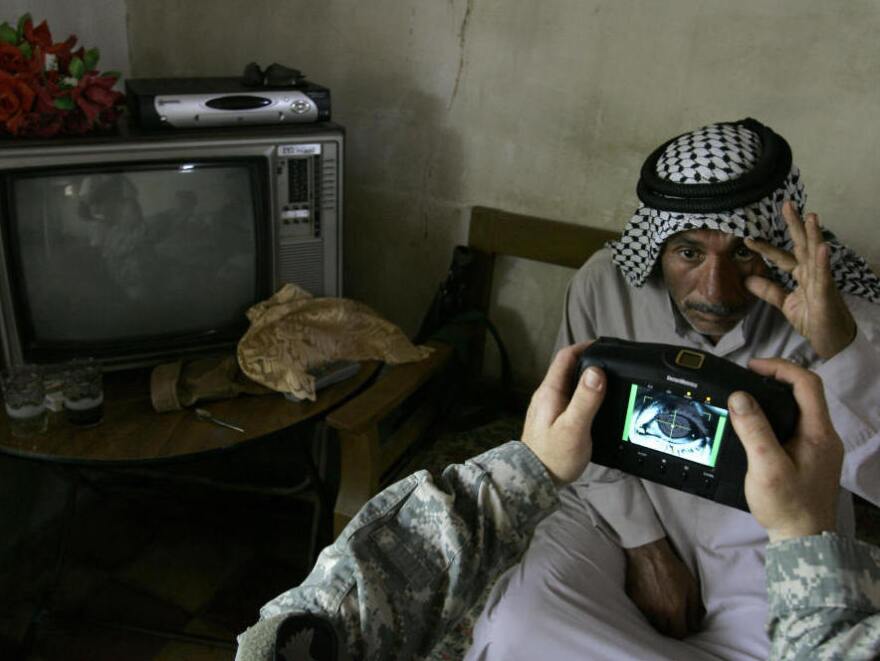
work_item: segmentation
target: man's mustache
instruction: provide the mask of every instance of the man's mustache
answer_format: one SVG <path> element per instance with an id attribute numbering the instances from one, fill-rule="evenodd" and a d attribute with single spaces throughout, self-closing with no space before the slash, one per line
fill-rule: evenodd
<path id="1" fill-rule="evenodd" d="M 701 302 L 695 302 L 685 301 L 684 306 L 686 310 L 694 310 L 698 312 L 720 316 L 731 316 L 743 314 L 748 309 L 748 303 L 737 305 L 714 304 Z"/>

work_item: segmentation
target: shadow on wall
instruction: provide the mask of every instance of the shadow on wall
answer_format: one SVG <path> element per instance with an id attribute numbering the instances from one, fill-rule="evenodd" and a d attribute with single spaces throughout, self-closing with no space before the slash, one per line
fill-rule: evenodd
<path id="1" fill-rule="evenodd" d="M 468 210 L 462 202 L 463 153 L 459 131 L 446 124 L 445 100 L 416 91 L 416 80 L 410 84 L 375 78 L 367 81 L 375 90 L 409 88 L 413 89 L 395 104 L 375 103 L 340 115 L 339 120 L 346 128 L 347 139 L 346 174 L 346 211 L 344 275 L 346 296 L 364 301 L 412 335 L 417 328 L 447 270 L 454 245 L 466 242 Z"/>

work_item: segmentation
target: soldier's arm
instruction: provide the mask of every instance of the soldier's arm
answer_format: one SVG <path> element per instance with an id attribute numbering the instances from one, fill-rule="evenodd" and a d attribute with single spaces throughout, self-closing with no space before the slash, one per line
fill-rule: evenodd
<path id="1" fill-rule="evenodd" d="M 835 534 L 837 495 L 844 447 L 832 424 L 820 377 L 780 359 L 751 360 L 750 367 L 764 376 L 772 376 L 791 384 L 801 414 L 794 436 L 781 445 L 756 401 L 746 393 L 733 393 L 728 402 L 732 423 L 749 457 L 744 491 L 752 514 L 766 528 L 771 543 L 767 546 L 766 565 L 770 617 L 769 626 L 772 659 L 876 659 L 880 654 L 880 549 Z"/>
<path id="2" fill-rule="evenodd" d="M 278 636 L 279 628 L 299 615 L 312 614 L 329 623 L 333 630 L 323 635 L 338 640 L 339 652 L 322 656 L 307 647 L 303 648 L 317 658 L 388 659 L 411 658 L 428 653 L 445 631 L 464 613 L 490 582 L 517 560 L 526 547 L 536 524 L 558 506 L 556 486 L 542 463 L 524 443 L 510 442 L 459 465 L 449 466 L 437 482 L 424 470 L 396 483 L 367 503 L 331 547 L 325 548 L 305 583 L 276 597 L 262 608 L 260 621 L 239 637 L 238 660 L 273 660 L 287 646 L 310 644 L 306 639 L 323 634 L 308 631 Z"/>
<path id="3" fill-rule="evenodd" d="M 578 356 L 587 344 L 578 344 L 558 352 L 541 385 L 534 394 L 525 419 L 521 442 L 510 442 L 459 465 L 448 467 L 436 483 L 424 470 L 396 484 L 366 503 L 333 545 L 323 551 L 313 571 L 302 585 L 277 597 L 261 610 L 261 621 L 239 637 L 239 661 L 291 658 L 337 659 L 346 651 L 354 659 L 408 659 L 427 654 L 447 629 L 459 619 L 493 580 L 522 555 L 538 522 L 558 506 L 557 486 L 571 482 L 582 473 L 592 454 L 591 425 L 605 392 L 605 373 L 593 366 L 584 371 L 572 393 Z M 315 636 L 325 645 L 316 649 Z"/>
<path id="4" fill-rule="evenodd" d="M 771 659 L 875 659 L 880 657 L 880 548 L 827 532 L 822 534 L 783 541 L 768 546 L 766 561 L 770 615 L 768 630 L 772 640 Z"/>

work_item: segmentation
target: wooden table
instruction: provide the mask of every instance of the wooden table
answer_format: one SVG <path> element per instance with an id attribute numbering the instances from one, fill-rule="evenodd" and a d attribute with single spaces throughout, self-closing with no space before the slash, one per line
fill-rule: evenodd
<path id="1" fill-rule="evenodd" d="M 252 453 L 266 448 L 256 441 L 289 432 L 293 437 L 298 427 L 310 434 L 322 424 L 325 416 L 361 390 L 377 372 L 380 362 L 366 361 L 355 376 L 321 390 L 315 402 L 292 403 L 279 394 L 240 397 L 198 404 L 218 418 L 228 421 L 244 429 L 243 433 L 197 418 L 193 410 L 157 413 L 152 408 L 149 389 L 149 370 L 104 374 L 104 418 L 98 425 L 88 428 L 76 427 L 65 420 L 63 413 L 51 412 L 46 433 L 20 439 L 11 434 L 4 406 L 0 406 L 0 452 L 23 459 L 44 462 L 69 475 L 67 500 L 62 517 L 62 527 L 53 577 L 44 600 L 54 591 L 59 582 L 66 553 L 67 539 L 75 517 L 78 486 L 85 472 L 112 473 L 128 484 L 130 476 L 147 477 L 167 483 L 174 482 L 229 491 L 237 502 L 249 493 L 259 492 L 273 497 L 299 495 L 310 488 L 317 502 L 311 531 L 309 554 L 313 561 L 322 544 L 331 542 L 332 524 L 325 516 L 332 510 L 333 496 L 308 450 L 298 450 L 307 475 L 305 481 L 287 486 L 270 486 L 226 482 L 174 470 L 187 464 L 203 460 L 231 462 L 235 473 L 240 467 L 238 458 L 228 461 L 220 455 L 229 451 Z M 139 632 L 234 649 L 234 641 L 141 627 Z M 307 446 L 292 438 L 279 438 L 287 446 Z M 41 603 L 35 612 L 45 611 Z"/>
<path id="2" fill-rule="evenodd" d="M 105 374 L 104 420 L 90 429 L 77 427 L 65 421 L 63 414 L 51 412 L 47 433 L 19 439 L 10 433 L 5 407 L 0 407 L 0 452 L 24 458 L 58 463 L 103 466 L 167 463 L 226 450 L 328 413 L 361 389 L 375 373 L 380 363 L 371 361 L 365 363 L 355 376 L 321 390 L 315 402 L 292 403 L 279 394 L 256 396 L 242 395 L 235 398 L 198 404 L 215 416 L 231 422 L 244 429 L 243 433 L 198 419 L 192 409 L 158 414 L 153 409 L 149 397 L 149 370 Z"/>
<path id="3" fill-rule="evenodd" d="M 244 429 L 244 433 L 199 419 L 191 409 L 156 414 L 151 405 L 148 370 L 104 374 L 104 419 L 92 428 L 78 427 L 67 422 L 61 412 L 50 412 L 47 432 L 25 438 L 11 435 L 4 405 L 0 407 L 0 452 L 24 459 L 42 462 L 75 474 L 76 485 L 87 471 L 112 475 L 127 483 L 129 477 L 140 477 L 152 483 L 168 485 L 175 482 L 223 491 L 239 499 L 248 493 L 283 497 L 296 496 L 311 491 L 317 499 L 309 552 L 312 556 L 333 538 L 331 526 L 321 535 L 323 516 L 332 510 L 335 494 L 327 475 L 315 461 L 307 443 L 298 442 L 306 435 L 313 441 L 326 415 L 360 391 L 374 376 L 380 365 L 378 361 L 365 361 L 357 375 L 321 390 L 315 402 L 292 402 L 277 394 L 255 396 L 247 395 L 199 404 L 216 417 L 230 422 Z M 241 468 L 241 459 L 267 454 L 266 444 L 257 442 L 269 437 L 276 443 L 268 450 L 281 478 L 270 482 L 260 478 L 254 479 Z M 287 470 L 289 466 L 287 449 L 292 450 L 299 470 Z M 220 455 L 235 451 L 235 457 Z"/>

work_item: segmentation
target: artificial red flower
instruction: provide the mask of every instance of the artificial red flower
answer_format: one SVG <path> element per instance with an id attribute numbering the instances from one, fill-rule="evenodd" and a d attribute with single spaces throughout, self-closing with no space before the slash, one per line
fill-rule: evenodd
<path id="1" fill-rule="evenodd" d="M 37 28 L 33 28 L 32 20 L 28 17 L 23 26 L 23 31 L 24 37 L 30 44 L 46 48 L 52 45 L 52 37 L 47 24 L 45 20 L 41 22 Z"/>
<path id="2" fill-rule="evenodd" d="M 124 95 L 113 89 L 118 76 L 99 73 L 96 69 L 98 49 L 87 50 L 81 46 L 76 50 L 77 37 L 72 35 L 62 42 L 54 43 L 47 22 L 43 21 L 35 27 L 29 15 L 25 15 L 18 23 L 18 30 L 5 23 L 0 24 L 0 133 L 14 136 L 49 137 L 60 134 L 79 134 L 113 127 L 121 115 L 124 104 Z"/>
<path id="3" fill-rule="evenodd" d="M 35 96 L 34 91 L 23 81 L 0 70 L 0 126 L 4 126 L 9 133 L 17 135 L 25 115 L 30 111 Z"/>
<path id="4" fill-rule="evenodd" d="M 30 68 L 28 62 L 19 48 L 7 43 L 0 43 L 0 71 L 6 72 L 12 74 L 26 71 Z"/>
<path id="5" fill-rule="evenodd" d="M 63 119 L 61 114 L 57 113 L 35 112 L 31 112 L 24 116 L 23 120 L 19 128 L 19 135 L 28 137 L 45 138 L 53 137 L 59 133 L 63 126 Z"/>
<path id="6" fill-rule="evenodd" d="M 122 94 L 111 89 L 116 80 L 112 77 L 87 74 L 80 79 L 79 84 L 71 93 L 71 97 L 77 105 L 83 112 L 90 123 L 96 122 L 102 110 L 112 106 L 121 100 Z"/>
<path id="7" fill-rule="evenodd" d="M 49 30 L 49 26 L 44 21 L 34 28 L 34 22 L 28 17 L 25 21 L 22 30 L 25 40 L 33 46 L 40 46 L 47 48 L 52 45 L 52 34 Z"/>

